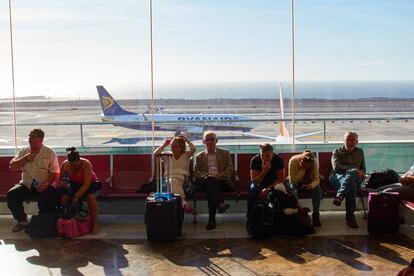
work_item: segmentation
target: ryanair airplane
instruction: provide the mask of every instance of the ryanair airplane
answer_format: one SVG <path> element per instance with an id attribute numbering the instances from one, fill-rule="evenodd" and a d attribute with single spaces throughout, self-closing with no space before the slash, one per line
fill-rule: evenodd
<path id="1" fill-rule="evenodd" d="M 201 133 L 206 130 L 221 130 L 250 131 L 253 127 L 257 125 L 257 122 L 253 122 L 251 117 L 235 114 L 164 114 L 156 113 L 154 116 L 155 130 L 168 130 L 178 132 L 197 132 Z M 97 89 L 103 113 L 101 115 L 103 121 L 111 122 L 115 125 L 134 129 L 147 130 L 152 130 L 152 114 L 147 112 L 140 114 L 128 111 L 121 107 L 105 88 L 102 86 L 97 86 Z"/>
<path id="2" fill-rule="evenodd" d="M 240 131 L 242 136 L 247 136 L 272 140 L 281 143 L 291 143 L 292 141 L 287 129 L 284 121 L 280 122 L 279 136 L 275 137 L 267 136 L 251 133 L 250 130 L 257 126 L 258 122 L 251 117 L 235 114 L 164 114 L 156 113 L 154 116 L 154 130 L 164 130 L 173 131 L 177 133 L 196 134 L 201 134 L 207 130 L 223 130 Z M 97 89 L 103 113 L 101 115 L 102 120 L 106 122 L 110 122 L 114 125 L 133 129 L 148 130 L 152 130 L 152 114 L 146 112 L 141 114 L 128 111 L 121 107 L 103 86 L 98 85 Z M 284 119 L 284 109 L 282 92 L 280 84 L 279 89 L 279 93 L 281 112 L 281 118 Z M 321 131 L 295 136 L 298 138 L 315 134 Z"/>

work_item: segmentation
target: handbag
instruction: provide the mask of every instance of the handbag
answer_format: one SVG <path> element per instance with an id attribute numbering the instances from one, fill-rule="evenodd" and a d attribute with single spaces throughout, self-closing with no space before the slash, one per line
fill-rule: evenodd
<path id="1" fill-rule="evenodd" d="M 189 176 L 186 176 L 183 185 L 183 189 L 186 195 L 187 194 L 193 194 L 199 191 L 198 188 L 198 186 L 193 182 Z"/>
<path id="2" fill-rule="evenodd" d="M 70 202 L 62 206 L 62 209 L 60 217 L 64 219 L 69 219 L 74 218 L 75 220 L 84 221 L 86 220 L 88 216 L 88 212 L 87 208 L 83 203 L 82 201 L 79 201 L 75 202 Z"/>

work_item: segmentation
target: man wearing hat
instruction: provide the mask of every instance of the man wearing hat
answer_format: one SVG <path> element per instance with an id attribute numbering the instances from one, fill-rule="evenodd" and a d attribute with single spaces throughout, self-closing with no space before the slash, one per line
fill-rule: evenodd
<path id="1" fill-rule="evenodd" d="M 319 172 L 318 164 L 310 150 L 306 150 L 301 154 L 295 155 L 290 158 L 289 162 L 289 166 L 288 177 L 290 182 L 294 187 L 294 191 L 302 190 L 311 191 L 312 193 L 312 202 L 313 208 L 312 219 L 312 223 L 314 227 L 320 227 L 321 225 L 319 217 L 319 209 L 320 205 L 321 195 Z"/>

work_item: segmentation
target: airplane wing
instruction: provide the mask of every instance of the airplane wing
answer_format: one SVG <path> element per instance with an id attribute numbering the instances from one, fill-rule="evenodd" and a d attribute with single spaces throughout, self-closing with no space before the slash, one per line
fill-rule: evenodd
<path id="1" fill-rule="evenodd" d="M 290 143 L 292 142 L 292 138 L 291 137 L 287 137 L 283 135 L 272 136 L 257 134 L 249 132 L 244 132 L 240 135 L 247 137 L 252 137 L 265 139 L 272 140 L 277 142 L 286 143 Z M 301 134 L 295 136 L 296 140 L 301 138 L 318 134 L 323 133 L 323 131 L 318 131 L 314 132 Z"/>

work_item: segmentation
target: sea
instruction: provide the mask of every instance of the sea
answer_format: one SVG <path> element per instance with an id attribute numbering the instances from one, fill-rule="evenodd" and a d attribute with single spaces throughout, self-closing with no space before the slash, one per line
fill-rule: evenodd
<path id="1" fill-rule="evenodd" d="M 154 98 L 159 99 L 215 99 L 219 98 L 224 99 L 247 99 L 251 98 L 272 99 L 279 99 L 279 84 L 281 85 L 284 99 L 292 98 L 292 82 L 268 82 L 223 82 L 201 83 L 176 83 L 154 84 Z M 299 81 L 295 83 L 295 98 L 312 99 L 345 99 L 372 98 L 414 98 L 414 81 Z M 149 86 L 140 84 L 133 87 L 119 86 L 115 86 L 112 88 L 105 86 L 115 99 L 147 99 L 151 98 L 151 92 Z"/>

